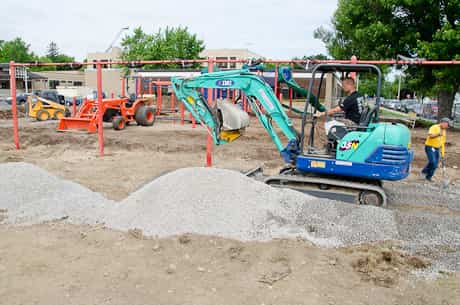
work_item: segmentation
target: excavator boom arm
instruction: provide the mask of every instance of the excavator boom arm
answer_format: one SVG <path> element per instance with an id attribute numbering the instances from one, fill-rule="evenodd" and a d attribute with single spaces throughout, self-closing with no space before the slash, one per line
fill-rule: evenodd
<path id="1" fill-rule="evenodd" d="M 244 92 L 247 97 L 250 107 L 270 136 L 287 163 L 293 163 L 299 151 L 298 142 L 299 144 L 298 134 L 294 128 L 291 121 L 286 114 L 269 85 L 260 78 L 246 70 L 235 70 L 230 71 L 210 73 L 191 78 L 180 78 L 174 77 L 171 79 L 173 89 L 176 95 L 184 104 L 187 109 L 197 120 L 207 127 L 208 131 L 211 135 L 215 144 L 218 145 L 228 143 L 220 137 L 220 132 L 221 126 L 216 109 L 208 104 L 204 97 L 195 89 L 200 88 L 225 89 L 238 89 Z M 288 140 L 288 144 L 283 144 L 272 122 L 275 122 L 279 129 Z"/>

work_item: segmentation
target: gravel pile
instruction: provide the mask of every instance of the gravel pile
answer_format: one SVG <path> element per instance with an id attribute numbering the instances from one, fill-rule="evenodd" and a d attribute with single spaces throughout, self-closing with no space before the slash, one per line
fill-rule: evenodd
<path id="1" fill-rule="evenodd" d="M 316 199 L 297 192 L 274 189 L 269 186 L 246 177 L 237 172 L 223 169 L 195 168 L 184 168 L 160 177 L 147 184 L 124 200 L 114 216 L 107 222 L 111 227 L 121 229 L 139 228 L 147 235 L 167 236 L 188 233 L 193 233 L 207 235 L 214 235 L 242 240 L 267 240 L 279 236 L 279 228 L 293 221 L 299 213 L 303 202 Z"/>
<path id="2" fill-rule="evenodd" d="M 35 166 L 24 163 L 0 163 L 0 222 L 23 224 L 31 224 L 60 219 L 79 224 L 105 223 L 107 227 L 121 230 L 140 229 L 144 235 L 162 237 L 187 233 L 221 236 L 245 241 L 300 237 L 322 246 L 333 247 L 385 240 L 399 240 L 407 251 L 436 259 L 436 269 L 460 270 L 460 216 L 455 213 L 444 215 L 427 211 L 388 209 L 348 204 L 324 199 L 320 199 L 287 189 L 276 189 L 234 171 L 212 168 L 184 168 L 162 176 L 147 184 L 121 202 L 116 203 L 75 183 L 58 178 Z M 433 192 L 429 189 L 419 189 L 420 194 L 405 193 L 396 188 L 396 192 L 388 194 L 394 198 L 400 196 L 403 200 Z M 458 204 L 460 196 L 448 193 L 445 201 L 438 204 L 444 208 Z M 1 212 L 7 210 L 6 219 Z M 411 188 L 412 183 L 404 187 Z"/>
<path id="3" fill-rule="evenodd" d="M 69 223 L 77 223 L 94 224 L 99 222 L 105 215 L 104 209 L 114 205 L 101 194 L 93 192 L 86 188 L 76 183 L 61 179 L 36 166 L 26 163 L 19 163 L 4 163 L 0 164 L 0 209 L 8 212 L 6 222 L 11 223 L 32 224 L 59 219 L 68 218 Z"/>
<path id="4" fill-rule="evenodd" d="M 389 205 L 410 205 L 435 207 L 444 207 L 453 210 L 460 210 L 460 188 L 451 185 L 446 189 L 442 188 L 438 183 L 428 183 L 421 181 L 418 183 L 397 181 L 399 182 L 386 182 L 384 187 L 388 196 Z"/>

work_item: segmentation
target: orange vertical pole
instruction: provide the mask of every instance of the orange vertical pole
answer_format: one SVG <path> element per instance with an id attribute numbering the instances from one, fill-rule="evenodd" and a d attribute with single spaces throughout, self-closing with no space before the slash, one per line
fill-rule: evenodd
<path id="1" fill-rule="evenodd" d="M 213 141 L 211 136 L 208 132 L 207 142 L 206 157 L 206 166 L 211 168 L 212 164 L 212 151 Z M 208 104 L 211 106 L 213 102 L 213 90 L 212 88 L 208 88 Z M 213 67 L 214 63 L 212 58 L 208 58 L 208 73 L 212 73 L 213 71 Z"/>
<path id="2" fill-rule="evenodd" d="M 183 125 L 184 125 L 185 115 L 185 111 L 184 106 L 181 102 L 179 106 L 180 107 L 181 123 Z"/>
<path id="3" fill-rule="evenodd" d="M 351 62 L 352 64 L 356 64 L 357 62 L 357 58 L 354 54 L 351 58 Z M 350 76 L 351 76 L 352 79 L 356 81 L 356 76 L 357 76 L 356 72 L 352 72 Z"/>
<path id="4" fill-rule="evenodd" d="M 175 110 L 175 98 L 174 91 L 172 91 L 170 99 L 171 107 L 171 111 L 174 115 L 176 113 Z M 175 122 L 176 124 L 176 120 L 175 118 L 172 121 L 174 126 Z"/>
<path id="5" fill-rule="evenodd" d="M 175 96 L 174 91 L 172 91 L 171 96 L 171 112 L 175 113 Z"/>
<path id="6" fill-rule="evenodd" d="M 77 116 L 76 115 L 76 97 L 73 97 L 72 101 L 73 105 L 72 103 L 72 109 L 73 117 Z"/>
<path id="7" fill-rule="evenodd" d="M 151 81 L 151 78 L 148 83 L 149 84 L 148 87 L 148 91 L 149 95 L 152 95 L 153 93 L 153 85 Z"/>
<path id="8" fill-rule="evenodd" d="M 247 107 L 248 108 L 246 96 L 245 94 L 242 95 L 243 105 L 243 111 L 247 112 L 248 111 Z"/>
<path id="9" fill-rule="evenodd" d="M 14 143 L 18 151 L 20 148 L 19 140 L 18 127 L 17 105 L 16 80 L 16 69 L 14 61 L 10 61 L 10 90 L 12 98 L 12 103 L 13 125 L 13 129 Z"/>
<path id="10" fill-rule="evenodd" d="M 126 95 L 126 80 L 124 76 L 121 80 L 121 84 L 122 88 L 121 89 L 121 93 L 122 97 L 125 97 Z"/>
<path id="11" fill-rule="evenodd" d="M 100 61 L 98 61 L 97 64 L 97 83 L 98 111 L 98 136 L 99 140 L 100 156 L 104 156 L 104 144 L 103 123 L 103 102 L 102 81 L 102 66 Z"/>
<path id="12" fill-rule="evenodd" d="M 196 128 L 196 121 L 193 115 L 191 114 L 193 113 L 189 113 L 190 118 L 192 122 L 192 128 Z"/>
<path id="13" fill-rule="evenodd" d="M 162 97 L 161 86 L 157 84 L 157 115 L 160 115 L 162 106 Z"/>
<path id="14" fill-rule="evenodd" d="M 141 84 L 139 76 L 136 80 L 136 96 L 139 98 L 141 95 Z"/>

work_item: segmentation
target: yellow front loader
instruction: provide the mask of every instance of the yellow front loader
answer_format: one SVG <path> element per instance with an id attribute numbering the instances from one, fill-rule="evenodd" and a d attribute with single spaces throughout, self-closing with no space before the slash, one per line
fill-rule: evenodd
<path id="1" fill-rule="evenodd" d="M 27 113 L 29 117 L 34 118 L 39 121 L 44 121 L 52 119 L 59 120 L 67 115 L 68 111 L 65 106 L 49 100 L 36 96 L 29 96 L 25 107 Z"/>

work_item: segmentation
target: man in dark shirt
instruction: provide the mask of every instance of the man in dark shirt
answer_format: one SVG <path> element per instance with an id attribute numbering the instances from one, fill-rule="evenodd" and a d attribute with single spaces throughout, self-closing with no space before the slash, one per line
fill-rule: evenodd
<path id="1" fill-rule="evenodd" d="M 363 111 L 364 105 L 364 100 L 360 93 L 356 91 L 355 82 L 352 78 L 347 78 L 342 81 L 342 85 L 343 89 L 348 95 L 338 106 L 327 111 L 317 114 L 317 118 L 318 117 L 325 115 L 329 116 L 339 112 L 344 112 L 345 116 L 345 119 L 349 120 L 358 125 L 359 124 L 361 115 Z"/>

